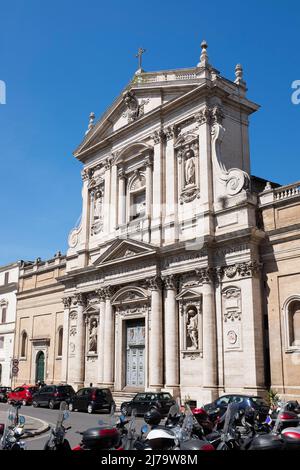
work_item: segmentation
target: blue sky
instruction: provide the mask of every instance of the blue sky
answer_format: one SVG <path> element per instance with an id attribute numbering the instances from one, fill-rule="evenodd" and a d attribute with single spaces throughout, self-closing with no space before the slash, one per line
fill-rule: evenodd
<path id="1" fill-rule="evenodd" d="M 293 105 L 291 101 L 291 82 L 300 80 L 299 61 L 300 2 L 272 0 L 241 2 L 233 0 L 208 2 L 200 0 L 172 0 L 144 2 L 131 0 L 106 2 L 96 1 L 52 0 L 48 3 L 36 0 L 0 1 L 0 80 L 5 81 L 7 89 L 7 104 L 0 106 L 0 147 L 1 169 L 0 200 L 1 227 L 0 234 L 0 265 L 19 259 L 50 258 L 57 250 L 66 251 L 68 234 L 81 213 L 81 164 L 72 156 L 72 152 L 81 140 L 87 127 L 89 112 L 94 111 L 99 116 L 130 80 L 136 69 L 135 53 L 140 45 L 148 50 L 143 57 L 146 71 L 194 66 L 198 63 L 201 39 L 207 39 L 210 62 L 228 78 L 234 79 L 234 66 L 239 62 L 243 64 L 249 97 L 263 107 L 252 117 L 250 130 L 252 169 L 253 174 L 286 184 L 300 179 L 299 164 L 300 105 Z"/>

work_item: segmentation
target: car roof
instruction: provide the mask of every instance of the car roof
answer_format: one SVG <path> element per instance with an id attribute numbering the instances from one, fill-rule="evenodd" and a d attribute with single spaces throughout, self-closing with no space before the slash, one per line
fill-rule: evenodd
<path id="1" fill-rule="evenodd" d="M 237 393 L 231 393 L 229 394 L 225 394 L 219 397 L 220 398 L 227 396 L 232 397 L 230 396 L 235 396 L 247 398 L 257 398 L 264 399 L 260 396 L 252 395 L 241 394 Z"/>

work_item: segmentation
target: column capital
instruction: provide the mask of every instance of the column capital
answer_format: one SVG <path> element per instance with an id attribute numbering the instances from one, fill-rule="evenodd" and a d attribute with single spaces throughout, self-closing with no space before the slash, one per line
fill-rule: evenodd
<path id="1" fill-rule="evenodd" d="M 145 159 L 145 164 L 146 168 L 148 167 L 152 168 L 153 164 L 153 156 L 154 155 L 150 154 L 146 156 Z"/>
<path id="2" fill-rule="evenodd" d="M 167 141 L 168 140 L 172 139 L 176 139 L 178 136 L 180 132 L 181 128 L 179 124 L 174 124 L 170 126 L 167 126 L 164 131 L 166 136 Z"/>
<path id="3" fill-rule="evenodd" d="M 197 121 L 199 125 L 206 123 L 210 125 L 218 124 L 222 124 L 224 117 L 224 113 L 221 107 L 217 105 L 210 107 L 206 105 L 199 112 L 194 115 L 195 120 Z"/>
<path id="4" fill-rule="evenodd" d="M 206 268 L 201 268 L 195 269 L 196 274 L 198 275 L 202 284 L 209 284 L 213 283 L 215 275 L 214 269 L 213 269 L 209 267 L 204 267 Z"/>
<path id="5" fill-rule="evenodd" d="M 62 301 L 65 309 L 70 308 L 70 307 L 72 303 L 72 297 L 68 296 L 70 297 L 66 297 L 62 298 Z"/>
<path id="6" fill-rule="evenodd" d="M 105 298 L 106 300 L 110 299 L 113 295 L 115 291 L 115 290 L 112 286 L 108 286 L 103 289 L 104 290 Z"/>
<path id="7" fill-rule="evenodd" d="M 166 139 L 166 135 L 162 128 L 153 132 L 155 133 L 152 136 L 153 139 L 155 144 L 157 144 L 165 141 Z"/>
<path id="8" fill-rule="evenodd" d="M 160 276 L 155 276 L 151 278 L 146 279 L 150 290 L 155 291 L 160 290 L 162 287 L 162 280 Z"/>
<path id="9" fill-rule="evenodd" d="M 76 293 L 73 297 L 73 304 L 79 306 L 84 306 L 86 301 L 85 296 L 81 293 Z"/>
<path id="10" fill-rule="evenodd" d="M 100 288 L 95 291 L 97 298 L 98 296 L 99 301 L 104 301 L 106 296 L 105 291 L 105 289 L 104 288 Z"/>
<path id="11" fill-rule="evenodd" d="M 168 290 L 174 290 L 176 291 L 178 286 L 179 278 L 177 274 L 172 274 L 162 277 L 162 279 L 164 288 Z"/>
<path id="12" fill-rule="evenodd" d="M 121 179 L 126 179 L 126 176 L 125 171 L 123 167 L 119 167 L 118 170 L 118 178 Z"/>

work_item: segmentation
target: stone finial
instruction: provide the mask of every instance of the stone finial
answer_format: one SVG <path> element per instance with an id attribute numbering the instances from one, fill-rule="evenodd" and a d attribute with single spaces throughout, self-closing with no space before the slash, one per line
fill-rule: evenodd
<path id="1" fill-rule="evenodd" d="M 243 79 L 243 69 L 241 64 L 237 64 L 235 68 L 235 77 L 236 77 L 234 82 L 238 85 L 246 87 L 246 83 Z"/>
<path id="2" fill-rule="evenodd" d="M 207 43 L 204 39 L 201 43 L 201 49 L 202 49 L 200 57 L 200 61 L 197 65 L 197 67 L 206 67 L 209 65 L 207 51 L 208 44 Z"/>
<path id="3" fill-rule="evenodd" d="M 89 132 L 94 126 L 95 115 L 94 112 L 91 112 L 89 118 L 89 123 L 87 131 L 86 130 L 85 134 L 86 136 Z"/>
<path id="4" fill-rule="evenodd" d="M 265 187 L 263 191 L 267 191 L 272 190 L 272 187 L 270 182 L 266 182 L 266 183 Z"/>

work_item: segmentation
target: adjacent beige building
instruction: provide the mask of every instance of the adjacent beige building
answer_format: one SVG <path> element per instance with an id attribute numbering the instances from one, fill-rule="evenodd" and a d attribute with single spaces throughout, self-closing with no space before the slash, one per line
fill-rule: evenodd
<path id="1" fill-rule="evenodd" d="M 44 261 L 38 259 L 34 262 L 24 263 L 20 270 L 19 287 L 17 299 L 16 340 L 15 339 L 14 357 L 19 359 L 19 373 L 13 380 L 13 385 L 19 385 L 24 383 L 33 384 L 40 380 L 49 383 L 59 383 L 61 378 L 63 324 L 63 306 L 62 302 L 63 286 L 55 279 L 65 273 L 66 259 L 58 253 L 52 260 Z"/>
<path id="2" fill-rule="evenodd" d="M 260 196 L 260 206 L 266 238 L 261 248 L 261 257 L 264 267 L 264 290 L 265 310 L 268 316 L 268 327 L 270 370 L 270 386 L 281 395 L 289 399 L 297 398 L 300 402 L 300 182 L 273 189 L 269 184 Z"/>

